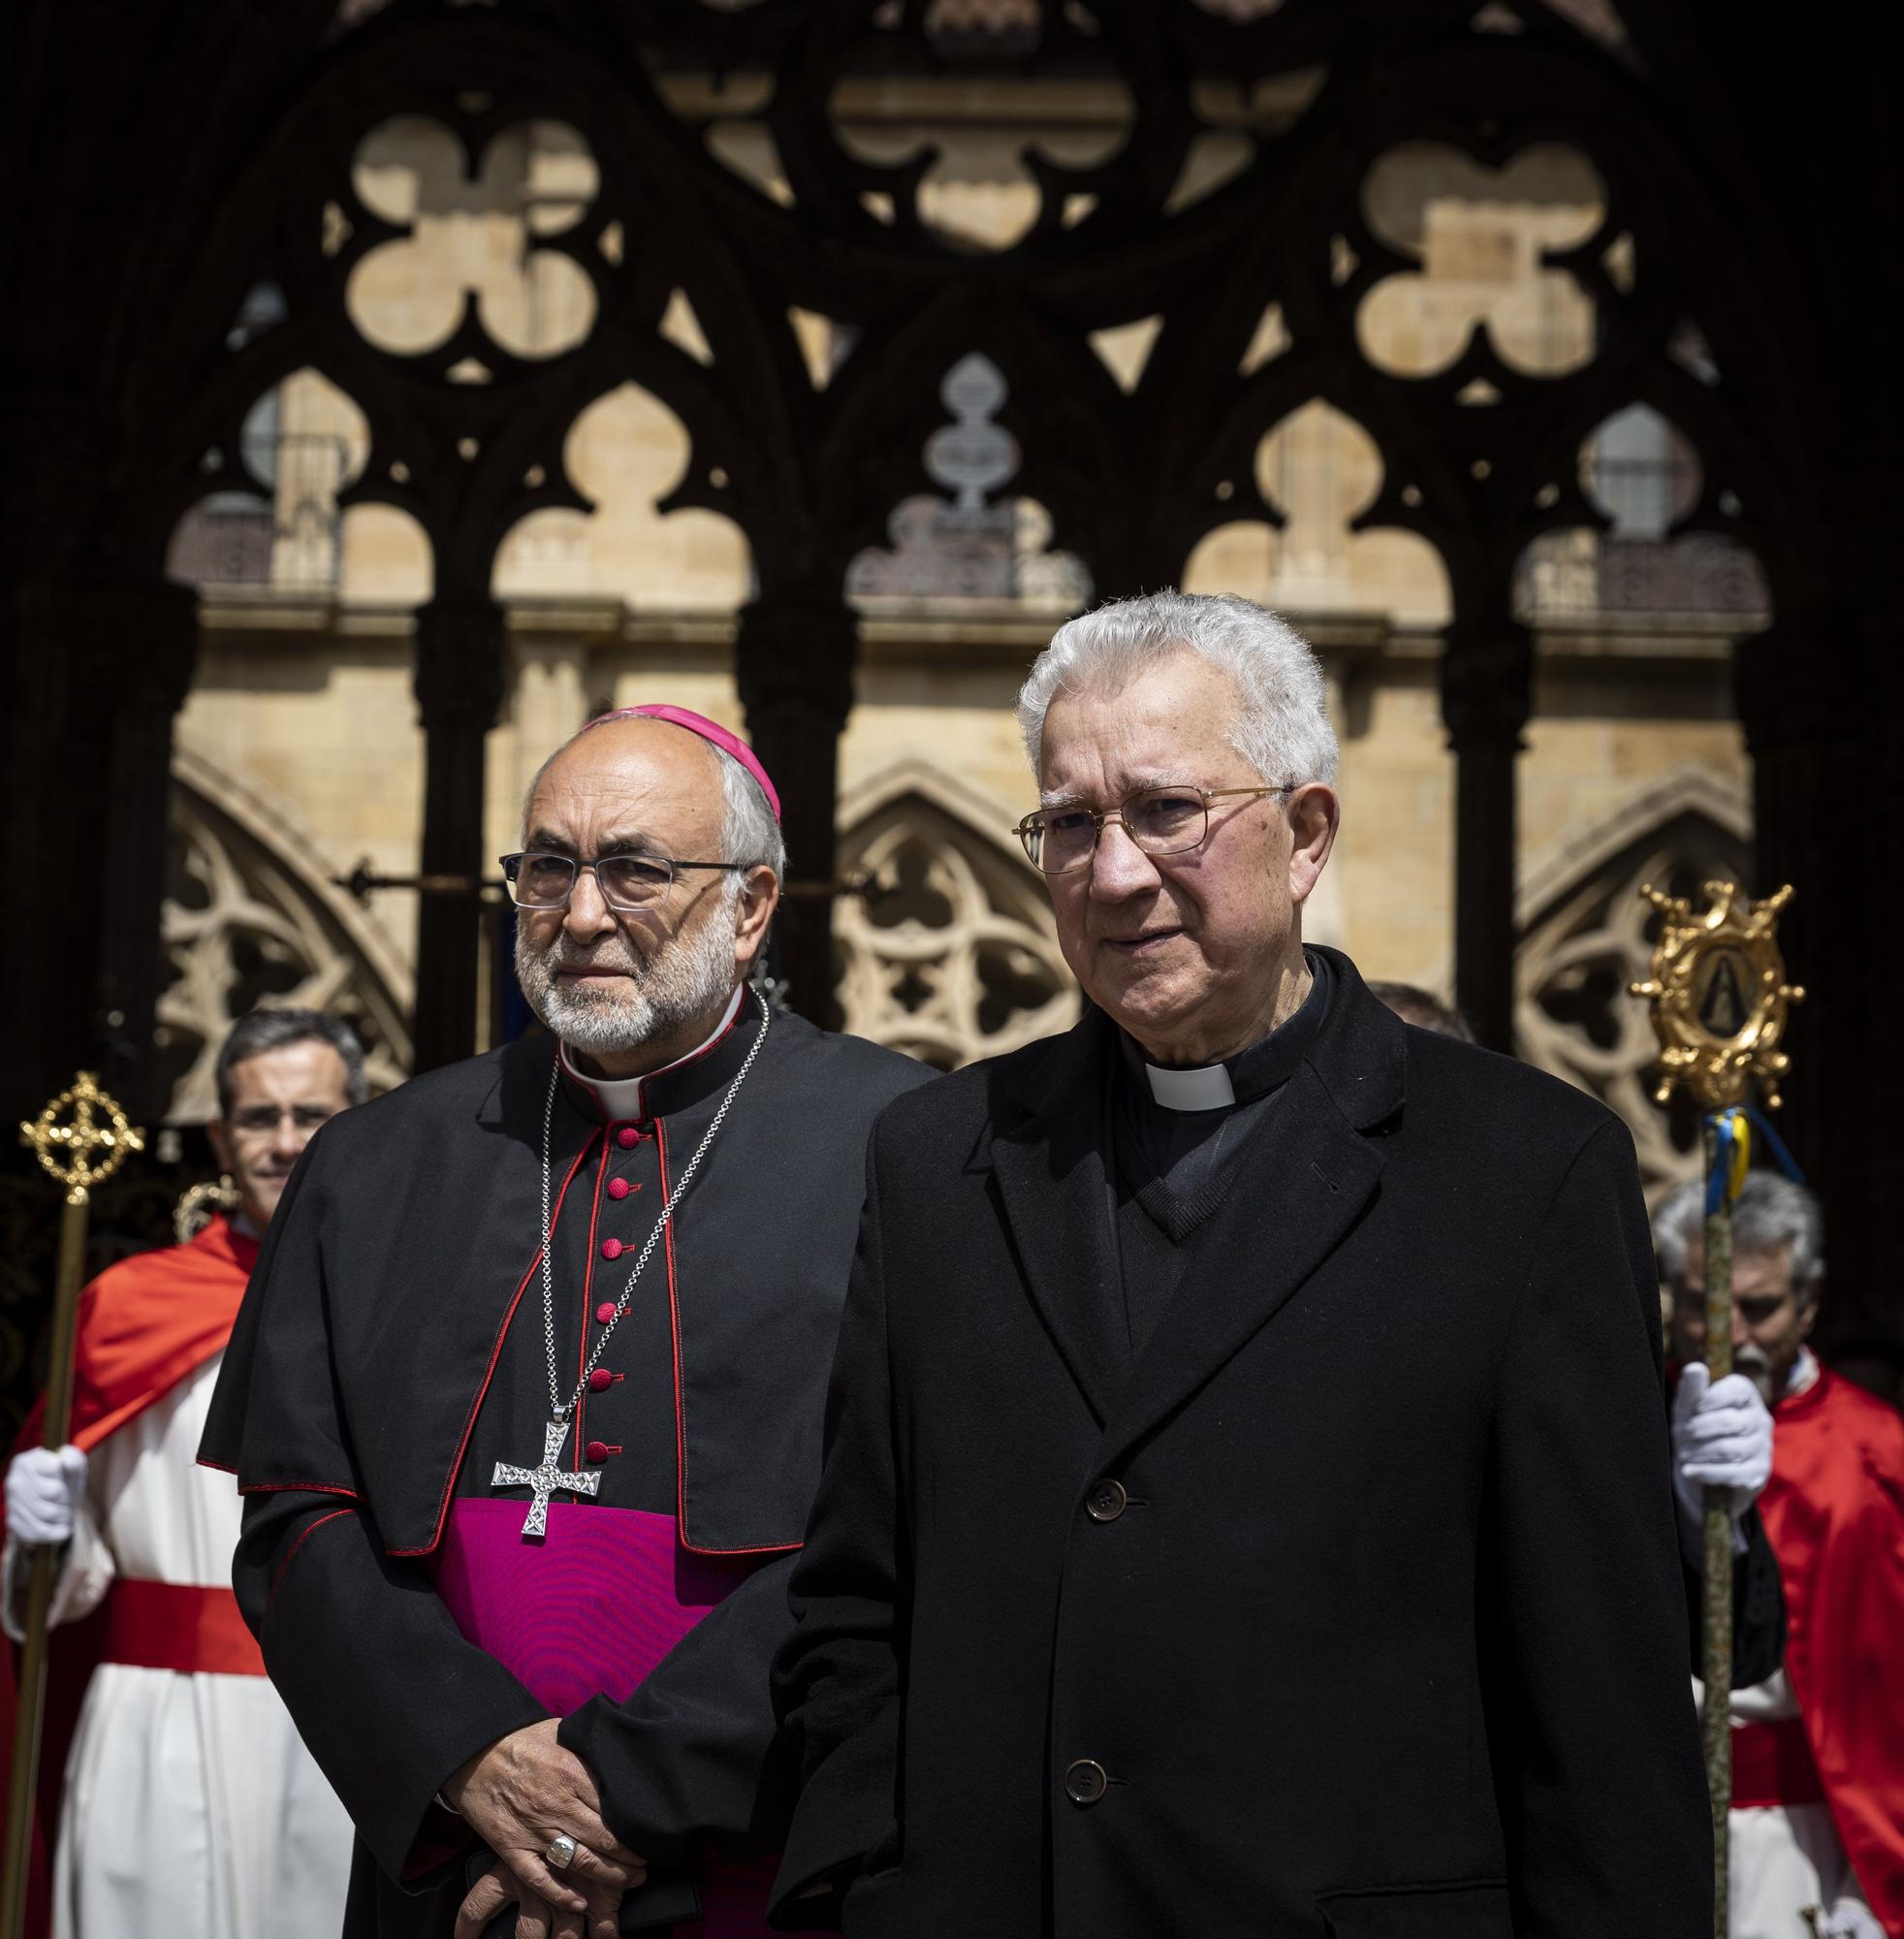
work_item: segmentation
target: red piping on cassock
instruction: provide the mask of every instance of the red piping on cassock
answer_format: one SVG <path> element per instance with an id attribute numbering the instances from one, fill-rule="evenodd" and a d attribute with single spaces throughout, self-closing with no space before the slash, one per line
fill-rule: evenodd
<path id="1" fill-rule="evenodd" d="M 477 1416 L 492 1383 L 504 1342 L 525 1290 L 547 1248 L 551 1247 L 568 1189 L 593 1143 L 593 1133 L 577 1156 L 563 1181 L 543 1242 L 531 1259 L 500 1322 L 479 1390 L 472 1401 L 455 1456 L 445 1481 L 434 1528 L 428 1543 L 411 1547 L 387 1546 L 386 1552 L 395 1555 L 430 1554 L 440 1543 L 451 1499 Z"/>

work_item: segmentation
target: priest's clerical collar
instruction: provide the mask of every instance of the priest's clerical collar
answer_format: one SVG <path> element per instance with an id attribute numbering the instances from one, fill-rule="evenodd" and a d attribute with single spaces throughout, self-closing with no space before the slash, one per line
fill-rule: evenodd
<path id="1" fill-rule="evenodd" d="M 1238 1101 L 1228 1067 L 1224 1064 L 1190 1068 L 1159 1066 L 1146 1063 L 1144 1066 L 1154 1103 L 1176 1112 L 1196 1112 L 1228 1107 Z"/>
<path id="2" fill-rule="evenodd" d="M 1155 1106 L 1177 1114 L 1221 1110 L 1266 1095 L 1286 1081 L 1301 1064 L 1320 1031 L 1328 1001 L 1330 973 L 1322 957 L 1305 952 L 1313 987 L 1298 1010 L 1263 1038 L 1228 1060 L 1197 1068 L 1175 1068 L 1152 1065 L 1128 1033 L 1123 1033 L 1123 1050 L 1127 1072 L 1145 1079 L 1148 1098 Z"/>
<path id="3" fill-rule="evenodd" d="M 619 1080 L 590 1075 L 578 1068 L 570 1046 L 562 1042 L 559 1053 L 565 1076 L 593 1098 L 602 1115 L 611 1123 L 642 1120 L 657 1113 L 654 1087 L 658 1081 L 703 1059 L 733 1027 L 748 993 L 745 982 L 738 987 L 717 1024 L 705 1039 L 690 1052 L 656 1070 Z"/>

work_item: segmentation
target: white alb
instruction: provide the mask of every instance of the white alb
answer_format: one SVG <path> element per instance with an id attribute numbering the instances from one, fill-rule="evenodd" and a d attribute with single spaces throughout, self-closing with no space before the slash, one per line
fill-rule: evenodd
<path id="1" fill-rule="evenodd" d="M 341 1929 L 352 1845 L 351 1822 L 301 1741 L 273 1687 L 265 1676 L 191 1673 L 108 1663 L 91 1680 L 67 1763 L 65 1800 L 52 1872 L 52 1939 L 334 1939 Z M 221 1356 L 216 1354 L 94 1450 L 52 1611 L 54 1622 L 75 1621 L 97 1608 L 117 1576 L 229 1589 L 242 1505 L 230 1476 L 194 1465 Z M 10 1536 L 2 1567 L 14 1582 L 15 1542 Z M 17 1609 L 7 1607 L 4 1625 L 17 1637 Z"/>

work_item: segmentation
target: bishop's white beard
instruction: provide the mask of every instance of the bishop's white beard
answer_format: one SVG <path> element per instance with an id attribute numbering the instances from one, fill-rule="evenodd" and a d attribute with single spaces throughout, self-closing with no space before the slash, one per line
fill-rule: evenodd
<path id="1" fill-rule="evenodd" d="M 536 950 L 525 928 L 518 929 L 515 969 L 525 1000 L 545 1026 L 569 1047 L 590 1056 L 629 1052 L 679 1030 L 696 1017 L 717 1008 L 732 993 L 736 971 L 732 931 L 715 910 L 687 939 L 672 938 L 647 959 L 639 957 L 619 935 L 589 952 L 573 951 L 562 935 L 545 950 Z M 626 975 L 630 980 L 603 988 L 577 987 L 557 981 L 558 970 L 585 965 L 607 973 Z"/>

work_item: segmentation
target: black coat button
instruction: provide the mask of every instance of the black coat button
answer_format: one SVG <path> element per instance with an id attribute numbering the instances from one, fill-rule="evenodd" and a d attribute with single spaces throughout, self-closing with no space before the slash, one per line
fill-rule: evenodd
<path id="1" fill-rule="evenodd" d="M 1072 1762 L 1064 1773 L 1064 1788 L 1070 1799 L 1081 1806 L 1094 1805 L 1103 1797 L 1107 1787 L 1107 1774 L 1100 1764 L 1089 1758 Z"/>
<path id="2" fill-rule="evenodd" d="M 1089 1493 L 1086 1503 L 1087 1513 L 1098 1523 L 1108 1523 L 1116 1520 L 1123 1514 L 1127 1505 L 1127 1493 L 1121 1482 L 1107 1478 L 1097 1482 Z"/>

